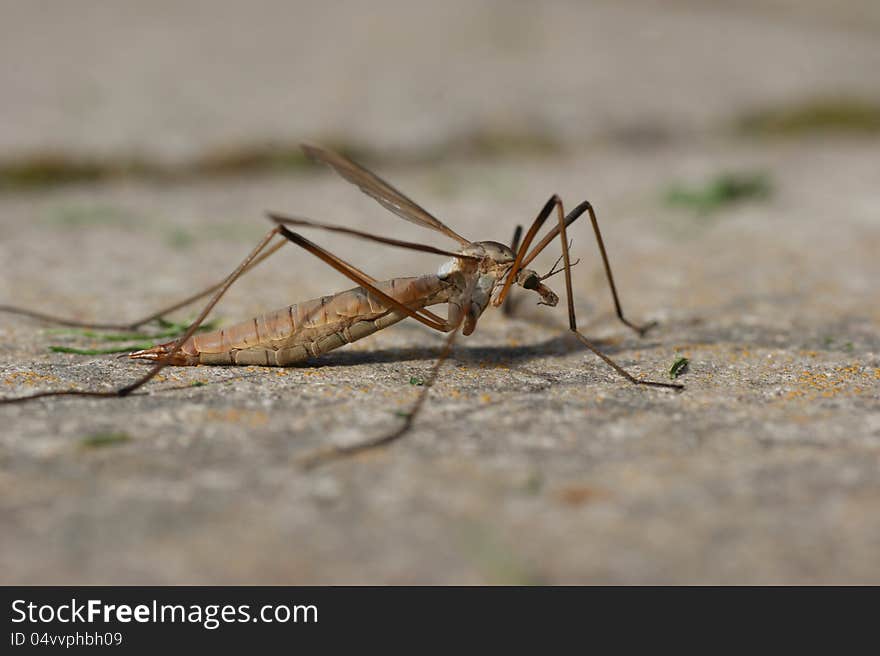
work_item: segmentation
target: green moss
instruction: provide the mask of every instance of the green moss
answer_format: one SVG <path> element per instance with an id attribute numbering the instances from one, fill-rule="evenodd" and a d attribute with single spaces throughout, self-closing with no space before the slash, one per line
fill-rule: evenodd
<path id="1" fill-rule="evenodd" d="M 308 160 L 298 144 L 266 144 L 247 144 L 239 146 L 216 149 L 201 156 L 182 168 L 181 173 L 188 176 L 200 176 L 223 175 L 303 168 L 308 165 Z"/>
<path id="2" fill-rule="evenodd" d="M 165 242 L 172 248 L 176 250 L 189 250 L 195 241 L 194 235 L 187 229 L 179 227 L 174 227 L 165 232 Z"/>
<path id="3" fill-rule="evenodd" d="M 81 445 L 88 448 L 100 448 L 122 444 L 131 441 L 131 437 L 126 432 L 97 432 L 81 438 Z"/>
<path id="4" fill-rule="evenodd" d="M 751 136 L 778 136 L 787 137 L 802 136 L 819 133 L 880 133 L 880 104 L 862 99 L 840 97 L 842 98 L 819 98 L 786 107 L 765 109 L 751 112 L 741 117 L 736 123 L 736 129 L 741 133 Z"/>
<path id="5" fill-rule="evenodd" d="M 17 187 L 30 187 L 47 186 L 75 182 L 93 182 L 101 179 L 105 172 L 103 167 L 99 162 L 72 159 L 63 155 L 49 154 L 39 154 L 33 157 L 4 163 L 0 163 L 0 186 Z"/>
<path id="6" fill-rule="evenodd" d="M 539 472 L 536 471 L 531 473 L 524 482 L 523 487 L 523 491 L 531 495 L 536 495 L 540 493 L 543 488 L 545 483 L 543 475 Z"/>
<path id="7" fill-rule="evenodd" d="M 767 174 L 760 172 L 742 172 L 740 173 L 723 173 L 701 185 L 687 187 L 677 183 L 669 186 L 664 193 L 664 199 L 667 205 L 687 208 L 702 214 L 709 214 L 727 206 L 748 200 L 765 199 L 772 195 L 772 185 Z"/>
<path id="8" fill-rule="evenodd" d="M 239 144 L 211 149 L 186 162 L 174 164 L 141 157 L 123 157 L 85 158 L 63 153 L 37 153 L 0 162 L 0 189 L 20 189 L 41 188 L 74 183 L 92 183 L 132 177 L 167 181 L 219 176 L 253 174 L 268 172 L 305 170 L 313 166 L 297 143 L 280 141 Z M 494 157 L 516 155 L 547 155 L 561 152 L 561 146 L 549 132 L 496 128 L 477 129 L 407 155 L 393 154 L 382 148 L 366 148 L 342 138 L 318 139 L 324 146 L 371 167 L 397 163 L 432 162 L 458 157 Z"/>
<path id="9" fill-rule="evenodd" d="M 458 138 L 443 146 L 444 154 L 447 158 L 450 154 L 483 157 L 494 157 L 518 155 L 539 156 L 546 156 L 561 153 L 562 145 L 548 132 L 543 131 L 488 129 L 477 129 Z"/>
<path id="10" fill-rule="evenodd" d="M 125 209 L 108 205 L 70 205 L 56 207 L 49 210 L 43 218 L 43 222 L 57 226 L 75 228 L 93 225 L 120 226 L 132 226 L 143 219 Z"/>

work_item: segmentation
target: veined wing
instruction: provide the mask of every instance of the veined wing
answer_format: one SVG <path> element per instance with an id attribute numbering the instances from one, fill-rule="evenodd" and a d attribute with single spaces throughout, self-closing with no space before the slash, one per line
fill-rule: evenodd
<path id="1" fill-rule="evenodd" d="M 359 187 L 362 191 L 375 199 L 382 205 L 402 218 L 418 225 L 436 230 L 464 245 L 470 244 L 469 240 L 465 239 L 394 187 L 374 174 L 342 155 L 316 147 L 304 144 L 302 147 L 307 156 L 314 160 L 327 164 L 345 179 Z"/>

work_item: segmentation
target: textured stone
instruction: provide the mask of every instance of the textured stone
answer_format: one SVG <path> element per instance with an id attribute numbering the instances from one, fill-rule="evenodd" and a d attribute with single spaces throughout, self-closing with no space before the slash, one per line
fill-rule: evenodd
<path id="1" fill-rule="evenodd" d="M 393 429 L 420 390 L 409 379 L 427 376 L 443 338 L 407 321 L 300 368 L 175 368 L 131 398 L 105 400 L 56 398 L 0 408 L 0 569 L 3 583 L 880 583 L 880 319 L 880 211 L 877 137 L 754 141 L 735 139 L 718 127 L 739 110 L 819 91 L 876 87 L 877 24 L 868 20 L 850 34 L 846 12 L 824 25 L 813 12 L 789 23 L 771 9 L 674 9 L 684 25 L 661 9 L 628 2 L 626 8 L 591 7 L 590 33 L 607 35 L 600 45 L 582 40 L 561 4 L 542 17 L 508 19 L 516 30 L 483 42 L 490 24 L 451 14 L 444 19 L 455 39 L 439 53 L 409 45 L 413 36 L 372 14 L 371 30 L 332 33 L 342 20 L 329 11 L 309 44 L 329 38 L 337 54 L 304 62 L 285 57 L 300 39 L 249 51 L 254 35 L 241 30 L 223 65 L 175 55 L 178 72 L 146 59 L 170 55 L 151 31 L 122 59 L 104 58 L 92 69 L 119 81 L 130 68 L 128 87 L 80 132 L 75 107 L 58 115 L 44 133 L 39 111 L 11 143 L 122 151 L 162 133 L 162 116 L 174 116 L 190 150 L 286 130 L 299 137 L 348 132 L 373 146 L 451 139 L 459 124 L 499 112 L 490 93 L 453 93 L 439 109 L 426 89 L 513 84 L 499 102 L 518 122 L 559 110 L 559 121 L 586 139 L 588 130 L 558 108 L 573 100 L 595 133 L 613 135 L 613 124 L 592 114 L 641 112 L 686 131 L 662 142 L 634 143 L 613 137 L 551 155 L 521 153 L 497 158 L 443 158 L 415 167 L 387 165 L 380 172 L 468 238 L 507 241 L 516 223 L 528 223 L 552 192 L 572 207 L 586 196 L 597 207 L 626 313 L 634 320 L 659 319 L 659 327 L 641 340 L 615 320 L 588 222 L 573 228 L 578 320 L 610 356 L 638 375 L 662 381 L 681 354 L 691 359 L 682 394 L 632 387 L 567 336 L 565 308 L 550 310 L 521 295 L 513 319 L 487 312 L 473 336 L 460 339 L 412 432 L 390 448 L 304 472 L 297 460 L 314 448 L 353 443 Z M 450 248 L 449 240 L 401 221 L 327 171 L 162 182 L 137 180 L 3 193 L 0 197 L 0 301 L 85 318 L 121 320 L 136 317 L 222 278 L 270 227 L 261 214 L 268 208 Z M 3 315 L 0 319 L 0 393 L 5 396 L 66 387 L 110 389 L 145 371 L 142 365 L 111 357 L 50 354 L 48 344 L 92 344 L 49 332 L 40 322 Z M 240 281 L 215 313 L 228 322 L 352 285 L 292 245 Z M 663 191 L 673 182 L 699 183 L 726 171 L 763 171 L 775 188 L 771 198 L 732 205 L 706 217 L 664 204 Z M 325 234 L 309 236 L 377 277 L 415 275 L 440 265 L 441 259 Z M 745 48 L 701 59 L 708 35 L 732 25 Z M 292 104 L 265 108 L 272 94 L 308 94 L 314 78 L 318 95 L 304 116 Z M 802 78 L 785 78 L 795 54 L 821 53 L 827 68 L 804 66 Z M 234 124 L 224 134 L 214 119 L 200 122 L 207 101 Z M 398 112 L 394 93 L 410 83 L 423 92 Z M 220 11 L 204 27 L 207 43 L 224 40 Z M 88 435 L 123 432 L 129 439 L 88 447 Z M 187 66 L 217 67 L 189 90 Z M 640 77 L 654 39 L 660 39 L 663 55 Z M 602 94 L 576 82 L 607 75 Z M 70 103 L 88 87 L 76 76 L 69 81 Z M 109 13 L 103 20 L 132 30 L 128 17 Z M 39 52 L 17 84 L 45 65 Z M 348 117 L 352 102 L 368 111 L 363 122 Z M 874 59 L 855 70 L 853 48 Z M 560 42 L 575 50 L 561 70 Z M 196 29 L 193 16 L 167 38 Z M 447 62 L 459 40 L 468 48 Z M 715 131 L 688 132 L 702 121 Z M 561 295 L 562 277 L 548 281 Z M 166 25 L 156 9 L 155 30 Z"/>

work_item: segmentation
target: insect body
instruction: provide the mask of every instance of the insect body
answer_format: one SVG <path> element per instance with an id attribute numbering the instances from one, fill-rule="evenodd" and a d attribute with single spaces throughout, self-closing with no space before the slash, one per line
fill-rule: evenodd
<path id="1" fill-rule="evenodd" d="M 131 324 L 90 324 L 97 328 L 133 328 L 212 294 L 211 299 L 180 339 L 128 354 L 131 359 L 153 361 L 150 370 L 128 385 L 113 391 L 71 390 L 44 391 L 13 399 L 0 399 L 0 403 L 16 403 L 48 396 L 73 395 L 103 398 L 125 396 L 152 380 L 164 366 L 208 364 L 284 366 L 307 360 L 367 336 L 409 317 L 436 331 L 448 333 L 444 347 L 413 408 L 399 428 L 388 435 L 350 447 L 331 449 L 330 457 L 388 443 L 408 431 L 458 333 L 470 336 L 487 307 L 502 305 L 513 284 L 538 294 L 541 304 L 556 306 L 559 297 L 542 282 L 556 273 L 564 273 L 569 328 L 574 337 L 632 384 L 682 390 L 682 385 L 637 379 L 612 360 L 578 330 L 572 291 L 571 263 L 566 228 L 584 214 L 589 215 L 618 319 L 641 335 L 654 324 L 638 326 L 624 317 L 595 213 L 590 203 L 585 200 L 566 215 L 560 198 L 554 194 L 545 204 L 521 240 L 518 226 L 511 248 L 494 241 L 473 242 L 461 236 L 387 182 L 342 155 L 310 146 L 303 147 L 309 157 L 325 164 L 400 217 L 459 242 L 459 250 L 451 251 L 304 219 L 269 213 L 275 225 L 233 272 L 219 284 Z M 226 291 L 244 274 L 291 241 L 356 283 L 353 289 L 289 306 L 223 329 L 196 335 L 196 331 Z M 434 274 L 379 281 L 287 227 L 300 226 L 341 233 L 380 243 L 449 257 Z M 551 271 L 542 277 L 527 266 L 549 245 L 558 238 L 562 253 Z M 0 304 L 0 310 L 70 325 L 88 324 Z M 544 223 L 555 211 L 557 222 L 533 245 Z M 447 306 L 445 319 L 428 309 L 441 303 Z"/>
<path id="2" fill-rule="evenodd" d="M 287 366 L 312 358 L 372 334 L 404 319 L 407 315 L 389 306 L 361 286 L 335 294 L 306 301 L 264 314 L 233 326 L 190 336 L 176 351 L 174 341 L 129 354 L 129 358 L 158 361 L 171 354 L 168 363 L 172 365 L 196 365 L 201 364 Z M 412 278 L 398 278 L 376 283 L 379 288 L 414 310 L 448 301 L 449 287 L 436 274 Z"/>
<path id="3" fill-rule="evenodd" d="M 407 314 L 391 306 L 363 286 L 295 304 L 226 328 L 192 335 L 176 349 L 174 341 L 130 353 L 129 358 L 156 361 L 165 360 L 167 364 L 181 366 L 198 364 L 284 366 L 302 362 L 363 338 L 407 318 Z M 478 262 L 453 258 L 442 265 L 436 274 L 374 282 L 374 286 L 411 309 L 418 310 L 437 304 L 448 303 L 449 311 L 446 324 L 450 330 L 462 321 L 464 335 L 472 333 L 480 316 L 500 289 L 516 256 L 510 248 L 496 242 L 477 242 L 461 250 L 461 254 L 480 258 Z M 558 297 L 536 280 L 538 275 L 528 269 L 519 276 L 555 306 Z"/>

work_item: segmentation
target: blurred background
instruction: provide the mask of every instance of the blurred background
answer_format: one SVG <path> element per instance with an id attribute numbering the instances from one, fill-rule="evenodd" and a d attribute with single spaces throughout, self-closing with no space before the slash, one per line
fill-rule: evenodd
<path id="1" fill-rule="evenodd" d="M 684 395 L 638 394 L 564 339 L 564 308 L 552 312 L 521 302 L 513 321 L 487 315 L 439 384 L 412 441 L 388 451 L 305 475 L 293 463 L 308 448 L 381 432 L 415 397 L 408 380 L 428 370 L 440 338 L 405 324 L 364 341 L 316 366 L 288 371 L 175 370 L 163 383 L 200 387 L 110 403 L 62 399 L 1 409 L 13 429 L 3 440 L 0 479 L 4 583 L 252 583 L 880 582 L 880 354 L 876 287 L 880 274 L 880 4 L 873 0 L 622 1 L 276 2 L 23 2 L 0 0 L 0 301 L 86 319 L 129 320 L 205 286 L 231 270 L 269 227 L 262 215 L 269 208 L 449 248 L 444 238 L 394 218 L 341 180 L 305 161 L 297 146 L 304 141 L 336 147 L 376 170 L 468 238 L 507 241 L 517 223 L 529 223 L 552 192 L 570 207 L 588 197 L 599 211 L 625 307 L 633 320 L 660 319 L 661 329 L 641 342 L 615 322 L 587 225 L 574 232 L 580 322 L 622 363 L 649 378 L 665 377 L 676 358 L 690 358 Z M 36 321 L 0 316 L 0 377 L 6 395 L 62 386 L 92 387 L 128 381 L 136 369 L 123 360 L 50 352 L 46 346 L 95 347 L 89 336 L 52 333 Z M 224 322 L 351 286 L 290 248 L 243 280 L 217 308 Z M 435 259 L 321 234 L 315 239 L 378 277 L 415 275 L 437 267 Z"/>
<path id="2" fill-rule="evenodd" d="M 230 160 L 270 147 L 282 149 L 305 138 L 367 148 L 386 154 L 463 151 L 479 155 L 493 147 L 580 150 L 600 138 L 640 144 L 719 133 L 758 112 L 768 118 L 818 103 L 876 102 L 877 33 L 880 15 L 876 2 L 751 1 L 736 3 L 680 0 L 669 2 L 452 2 L 436 4 L 385 1 L 366 9 L 362 3 L 236 2 L 144 2 L 3 3 L 3 101 L 0 143 L 6 164 L 43 155 L 92 161 L 97 167 L 134 160 L 146 166 L 187 165 L 227 150 Z"/>

